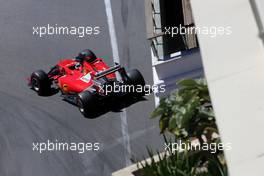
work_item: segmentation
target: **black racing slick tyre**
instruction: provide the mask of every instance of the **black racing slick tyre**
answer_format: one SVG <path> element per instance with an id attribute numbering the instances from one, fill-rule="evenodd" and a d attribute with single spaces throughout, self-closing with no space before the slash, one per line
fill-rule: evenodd
<path id="1" fill-rule="evenodd" d="M 43 70 L 39 70 L 34 72 L 33 72 L 31 76 L 31 88 L 39 94 L 37 95 L 43 96 L 47 95 L 51 90 L 51 84 L 49 80 L 48 76 Z"/>
<path id="2" fill-rule="evenodd" d="M 96 114 L 97 112 L 98 114 L 98 106 L 99 102 L 97 97 L 88 91 L 84 91 L 84 92 L 79 93 L 77 99 L 77 105 L 80 111 L 84 117 L 89 118 L 95 118 Z"/>
<path id="3" fill-rule="evenodd" d="M 137 91 L 132 93 L 135 95 L 140 96 L 144 96 L 145 94 L 144 87 L 145 89 L 145 82 L 144 78 L 140 72 L 140 71 L 136 69 L 133 69 L 128 72 L 127 73 L 128 79 L 129 77 L 128 82 L 129 84 L 135 86 L 136 88 L 140 86 L 141 86 L 142 89 L 135 89 L 138 90 L 143 90 L 139 92 Z"/>

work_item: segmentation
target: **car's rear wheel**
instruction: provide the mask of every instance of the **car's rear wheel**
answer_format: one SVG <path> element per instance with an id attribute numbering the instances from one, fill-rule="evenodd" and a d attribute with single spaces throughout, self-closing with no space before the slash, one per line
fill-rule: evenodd
<path id="1" fill-rule="evenodd" d="M 135 69 L 128 71 L 127 73 L 129 80 L 128 78 L 128 83 L 131 85 L 135 86 L 135 92 L 133 92 L 133 95 L 142 96 L 146 95 L 145 94 L 144 87 L 145 89 L 145 82 L 144 78 L 140 72 L 139 70 Z M 139 88 L 140 87 L 142 88 Z"/>
<path id="2" fill-rule="evenodd" d="M 38 70 L 38 71 L 33 72 L 31 76 L 31 88 L 39 94 L 37 95 L 43 96 L 47 95 L 50 91 L 51 89 L 51 85 L 47 74 L 42 70 Z"/>
<path id="3" fill-rule="evenodd" d="M 79 109 L 79 110 L 83 115 L 84 116 L 88 118 L 95 118 L 98 108 L 99 102 L 97 97 L 91 93 L 87 91 L 85 91 L 80 93 L 79 92 L 77 99 L 77 105 Z"/>

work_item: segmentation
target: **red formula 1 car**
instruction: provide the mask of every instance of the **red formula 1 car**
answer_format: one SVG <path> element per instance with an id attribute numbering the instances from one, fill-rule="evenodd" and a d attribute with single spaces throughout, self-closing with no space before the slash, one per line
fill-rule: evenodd
<path id="1" fill-rule="evenodd" d="M 144 91 L 136 91 L 135 87 L 145 87 L 145 80 L 139 71 L 135 69 L 128 72 L 118 64 L 110 68 L 101 58 L 97 58 L 93 52 L 87 49 L 79 54 L 75 59 L 63 59 L 46 74 L 43 70 L 39 70 L 32 73 L 29 82 L 29 86 L 41 96 L 44 96 L 50 94 L 51 90 L 60 90 L 63 98 L 68 101 L 78 106 L 81 113 L 86 117 L 92 117 L 98 110 L 99 104 L 103 103 L 106 98 L 125 95 L 129 94 L 133 96 L 143 96 L 145 95 Z"/>

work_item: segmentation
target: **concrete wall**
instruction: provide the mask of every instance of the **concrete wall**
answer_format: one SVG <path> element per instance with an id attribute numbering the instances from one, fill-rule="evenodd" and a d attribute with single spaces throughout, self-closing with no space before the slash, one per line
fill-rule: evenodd
<path id="1" fill-rule="evenodd" d="M 153 61 L 153 66 L 154 84 L 159 86 L 164 85 L 166 86 L 166 92 L 157 92 L 155 93 L 156 99 L 156 104 L 158 104 L 159 98 L 164 96 L 169 95 L 169 93 L 177 88 L 176 82 L 184 78 L 198 78 L 203 76 L 203 71 L 201 59 L 201 55 L 199 49 L 192 49 L 194 50 L 180 52 L 179 51 L 180 55 L 174 58 L 170 59 L 166 61 L 157 61 L 157 57 L 156 59 L 153 55 L 152 57 Z"/>
<path id="2" fill-rule="evenodd" d="M 232 143 L 232 150 L 226 151 L 226 155 L 228 162 L 231 176 L 246 176 L 250 175 L 259 176 L 263 175 L 264 149 L 263 135 L 264 133 L 264 74 L 264 49 L 261 41 L 258 35 L 259 31 L 251 8 L 248 0 L 231 0 L 227 1 L 217 0 L 191 0 L 196 25 L 201 27 L 204 26 L 231 26 L 233 31 L 232 35 L 228 35 L 212 38 L 207 35 L 199 35 L 200 46 L 206 75 L 209 85 L 209 87 L 222 139 L 224 143 Z"/>
<path id="3" fill-rule="evenodd" d="M 261 19 L 263 25 L 264 23 L 264 1 L 260 0 L 255 0 L 256 3 L 258 7 Z"/>

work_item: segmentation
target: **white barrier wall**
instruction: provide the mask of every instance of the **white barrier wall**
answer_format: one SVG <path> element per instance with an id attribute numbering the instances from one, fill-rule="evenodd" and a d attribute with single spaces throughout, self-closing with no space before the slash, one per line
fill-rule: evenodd
<path id="1" fill-rule="evenodd" d="M 167 60 L 168 61 L 155 61 L 158 59 L 153 55 L 152 54 L 153 71 L 154 79 L 154 84 L 159 87 L 161 86 L 165 86 L 165 92 L 161 92 L 159 91 L 155 92 L 155 101 L 156 105 L 158 105 L 160 98 L 163 97 L 167 96 L 173 91 L 177 88 L 177 87 L 176 83 L 180 80 L 184 78 L 199 78 L 204 76 L 203 68 L 201 59 L 201 55 L 199 49 L 194 49 L 191 51 L 185 51 L 181 52 L 181 55 L 175 58 Z"/>
<path id="2" fill-rule="evenodd" d="M 264 150 L 264 142 L 263 138 L 264 130 L 264 48 L 262 42 L 258 36 L 259 33 L 250 4 L 248 0 L 230 0 L 226 1 L 220 0 L 191 0 L 196 26 L 232 26 L 232 34 L 212 38 L 208 35 L 199 35 L 199 39 L 206 77 L 209 83 L 210 92 L 215 110 L 218 125 L 224 143 L 232 143 L 232 150 L 226 151 L 226 156 L 228 161 L 230 174 L 232 176 L 263 176 Z"/>

